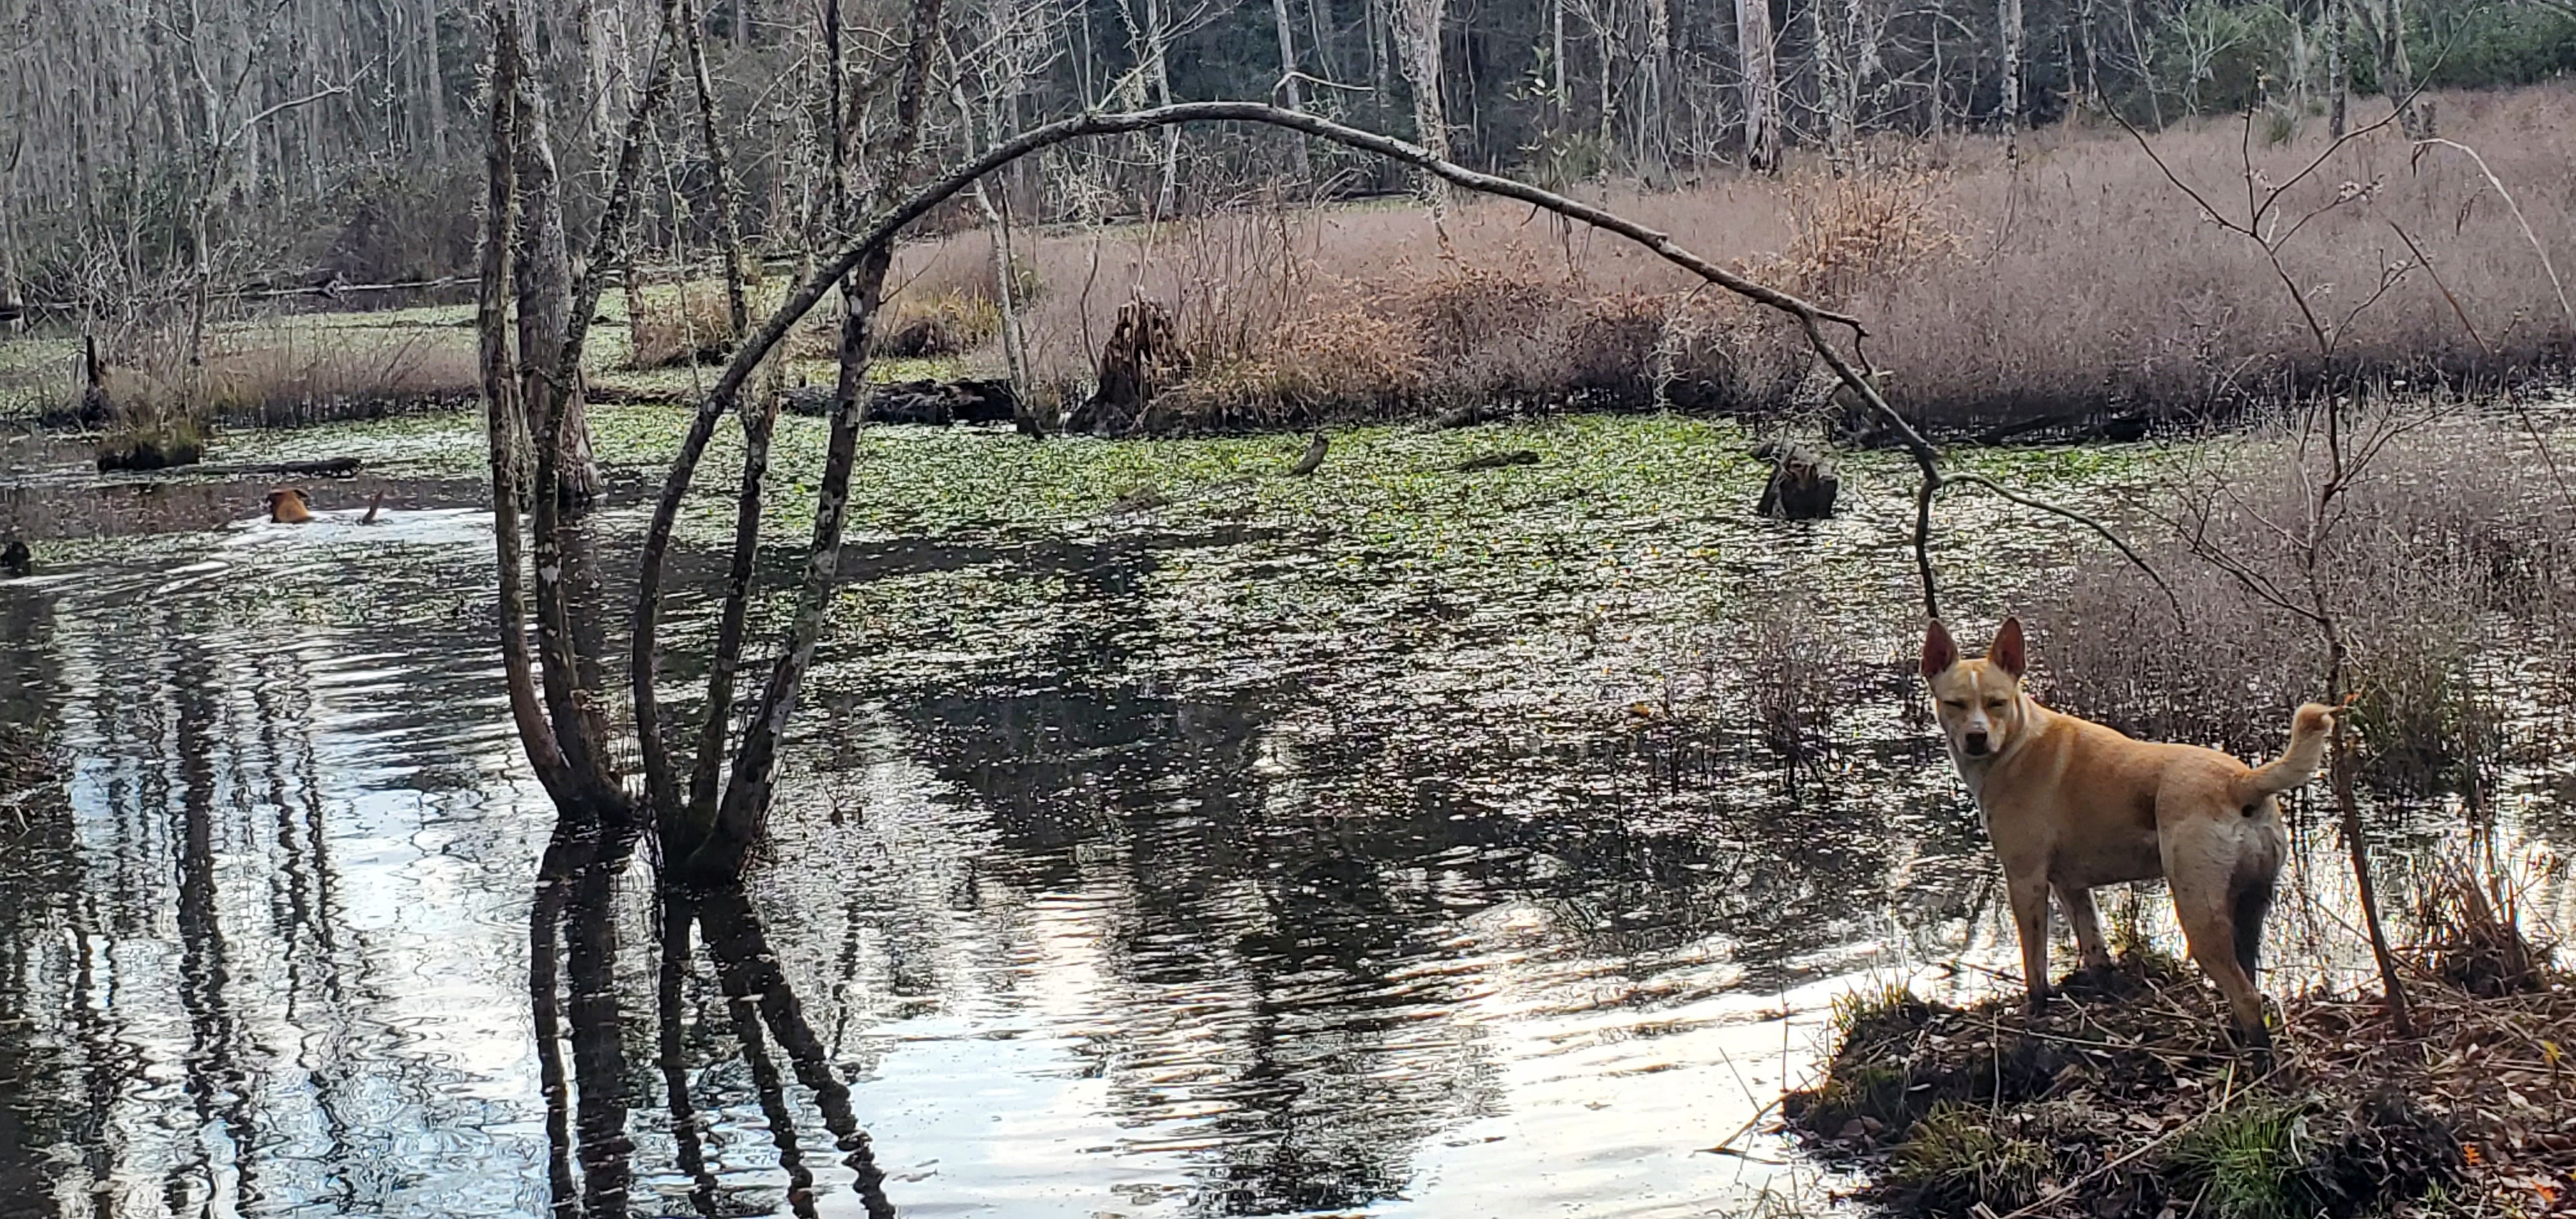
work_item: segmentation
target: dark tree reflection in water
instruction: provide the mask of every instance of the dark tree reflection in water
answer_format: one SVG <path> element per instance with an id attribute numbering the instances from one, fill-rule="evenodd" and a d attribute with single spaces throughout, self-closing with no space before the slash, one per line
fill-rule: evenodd
<path id="1" fill-rule="evenodd" d="M 1737 1209 L 1796 1170 L 1703 1154 L 1803 1072 L 1832 998 L 1875 972 L 1930 960 L 2008 961 L 2011 942 L 1989 907 L 1990 856 L 1902 687 L 1868 668 L 1834 718 L 1827 760 L 1790 784 L 1754 716 L 1631 707 L 1665 667 L 1734 680 L 1724 647 L 1734 591 L 1793 578 L 1857 591 L 1816 611 L 1852 656 L 1906 645 L 1915 624 L 1882 622 L 1874 573 L 1905 571 L 1871 546 L 1906 505 L 1869 498 L 1789 546 L 1745 523 L 1572 496 L 1547 465 L 1476 486 L 1482 518 L 1528 525 L 1503 554 L 1433 563 L 1429 545 L 1269 518 L 994 525 L 864 538 L 785 765 L 773 840 L 741 888 L 666 891 L 647 847 L 613 826 L 558 825 L 511 734 L 490 639 L 489 518 L 466 495 L 357 526 L 156 534 L 0 587 L 0 701 L 70 760 L 65 783 L 0 810 L 0 1214 L 107 1216 L 995 1215 L 1040 1216 L 1691 1214 Z M 710 632 L 714 552 L 674 554 L 673 658 Z M 1718 655 L 1665 664 L 1706 639 L 1639 629 L 1685 593 L 1715 604 Z M 610 501 L 598 569 L 629 567 L 634 510 Z M 2050 539 L 1986 521 L 1983 546 L 2036 566 Z M 1639 589 L 1618 575 L 1637 555 L 1704 552 Z M 672 666 L 666 695 L 681 722 L 704 675 Z M 2566 825 L 2535 780 L 2537 835 Z M 1470 492 L 1434 479 L 1426 515 Z M 934 449 L 1008 438 L 889 438 Z M 174 511 L 213 511 L 212 492 L 183 492 Z"/>

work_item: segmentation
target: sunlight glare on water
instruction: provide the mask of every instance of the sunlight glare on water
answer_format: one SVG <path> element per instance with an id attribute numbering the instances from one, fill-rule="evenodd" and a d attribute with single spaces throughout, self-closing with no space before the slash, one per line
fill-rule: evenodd
<path id="1" fill-rule="evenodd" d="M 1909 572 L 1893 531 L 1909 509 L 1897 473 L 1855 479 L 1851 512 L 1815 528 L 1756 524 L 1728 432 L 1656 424 L 1650 454 L 1410 482 L 1351 443 L 1340 518 L 1242 493 L 1139 522 L 1083 511 L 1025 520 L 1026 489 L 969 487 L 862 522 L 846 591 L 802 716 L 749 907 L 681 979 L 676 1059 L 658 1042 L 657 920 L 644 851 L 603 870 L 540 871 L 595 847 L 561 841 L 511 730 L 492 633 L 490 518 L 450 468 L 386 480 L 400 509 L 365 527 L 346 488 L 300 529 L 248 520 L 258 488 L 173 492 L 141 534 L 0 586 L 10 712 L 43 720 L 72 767 L 60 807 L 33 803 L 0 858 L 0 1057 L 12 1130 L 0 1143 L 0 1214 L 536 1215 L 629 1172 L 637 1212 L 868 1214 L 867 1171 L 901 1215 L 1703 1215 L 1830 1184 L 1766 1129 L 1769 1105 L 1812 1072 L 1832 1000 L 1865 978 L 1981 990 L 1992 980 L 1924 961 L 2005 962 L 1983 838 L 1908 702 Z M 1822 763 L 1794 771 L 1763 750 L 1760 723 L 1723 697 L 1772 591 L 1805 587 L 1860 655 Z M 719 559 L 683 531 L 666 690 L 689 717 Z M 2064 538 L 1969 504 L 1955 518 L 1996 563 L 2047 571 Z M 725 978 L 798 1003 L 814 1043 L 746 1050 Z M 629 496 L 599 517 L 613 605 L 642 512 Z M 930 461 L 986 463 L 1005 437 L 885 439 Z M 560 939 L 562 969 L 531 991 L 532 933 Z M 859 1140 L 803 1080 L 846 1080 Z M 560 1071 L 570 1104 L 551 1130 L 546 1080 Z M 670 1066 L 694 1112 L 673 1122 Z"/>

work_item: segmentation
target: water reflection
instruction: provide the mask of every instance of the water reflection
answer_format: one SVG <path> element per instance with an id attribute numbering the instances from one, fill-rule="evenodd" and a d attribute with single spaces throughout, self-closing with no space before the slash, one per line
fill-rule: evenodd
<path id="1" fill-rule="evenodd" d="M 1825 1003 L 1860 970 L 1967 952 L 2008 959 L 1982 840 L 1900 690 L 1861 681 L 1824 764 L 1794 777 L 1760 749 L 1757 724 L 1686 733 L 1626 713 L 1636 687 L 1615 642 L 1564 624 L 1588 577 L 1569 565 L 1525 585 L 1476 567 L 1417 572 L 1314 561 L 1315 538 L 1267 528 L 875 540 L 853 557 L 862 607 L 832 641 L 783 772 L 777 839 L 743 889 L 666 892 L 631 831 L 558 822 L 519 762 L 488 637 L 488 523 L 463 499 L 376 526 L 177 536 L 38 582 L 0 582 L 0 700 L 44 712 L 79 761 L 66 788 L 0 822 L 0 1210 L 93 1215 L 811 1215 L 1698 1214 L 1739 1204 L 1770 1178 L 1749 1161 L 1692 1154 L 1739 1128 L 1804 1067 Z M 679 639 L 708 630 L 702 588 L 674 607 Z M 1283 585 L 1318 594 L 1336 616 L 1259 599 Z M 674 722 L 688 723 L 689 674 L 674 672 Z M 675 573 L 713 573 L 710 555 L 682 550 Z M 600 566 L 622 571 L 619 509 Z"/>

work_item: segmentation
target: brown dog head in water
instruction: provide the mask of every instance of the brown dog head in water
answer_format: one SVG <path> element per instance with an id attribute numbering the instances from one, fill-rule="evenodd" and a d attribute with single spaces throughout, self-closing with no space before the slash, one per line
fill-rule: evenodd
<path id="1" fill-rule="evenodd" d="M 266 495 L 269 518 L 273 523 L 306 523 L 313 519 L 309 507 L 309 496 L 301 488 L 275 488 Z"/>

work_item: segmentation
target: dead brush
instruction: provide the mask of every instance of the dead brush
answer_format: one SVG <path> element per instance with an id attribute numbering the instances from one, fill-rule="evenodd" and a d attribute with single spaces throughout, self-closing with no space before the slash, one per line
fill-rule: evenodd
<path id="1" fill-rule="evenodd" d="M 1460 362 L 1495 341 L 1498 336 L 1529 333 L 1564 300 L 1564 286 L 1547 282 L 1534 265 L 1507 269 L 1461 267 L 1441 277 L 1419 282 L 1404 294 L 1404 311 L 1420 334 L 1423 357 L 1436 362 Z"/>
<path id="2" fill-rule="evenodd" d="M 2576 529 L 2567 506 L 2521 450 L 2511 422 L 2410 400 L 2344 406 L 2356 431 L 2393 412 L 2410 426 L 2361 471 L 2340 503 L 2348 519 L 2370 525 L 2333 532 L 2321 557 L 2319 589 L 2342 620 L 2364 780 L 2382 790 L 2478 790 L 2503 766 L 2526 760 L 2569 719 L 2560 703 L 2510 696 L 2520 679 L 2502 662 L 2537 641 L 2564 654 L 2561 600 L 2532 591 L 2576 581 L 2576 555 L 2556 540 Z M 2072 578 L 2032 612 L 2052 640 L 2047 690 L 2060 706 L 2143 738 L 2199 743 L 2249 758 L 2278 747 L 2278 722 L 2247 707 L 2291 707 L 2317 694 L 2326 652 L 2309 622 L 2257 592 L 2301 588 L 2290 543 L 2307 520 L 2303 488 L 2315 485 L 2324 446 L 2299 427 L 2279 425 L 2169 465 L 2130 515 L 2129 539 L 2172 588 L 2189 626 L 2179 623 L 2161 591 L 2118 556 L 2085 555 Z"/>
<path id="3" fill-rule="evenodd" d="M 2486 1000 L 2546 990 L 2554 973 L 2555 944 L 2535 943 L 2523 930 L 2522 890 L 2492 856 L 2492 840 L 2482 832 L 2466 850 L 2435 852 L 2420 883 L 2413 912 L 2419 937 L 2411 952 L 2435 978 L 2467 994 Z"/>
<path id="4" fill-rule="evenodd" d="M 692 281 L 680 285 L 642 292 L 629 302 L 631 350 L 627 366 L 640 370 L 723 362 L 733 350 L 729 305 L 722 283 L 714 281 Z"/>
<path id="5" fill-rule="evenodd" d="M 1847 302 L 1863 291 L 1917 275 L 1964 248 L 1959 223 L 1945 202 L 1951 190 L 1947 174 L 1923 170 L 1890 170 L 1877 173 L 1836 177 L 1810 173 L 1794 176 L 1783 189 L 1791 234 L 1789 243 L 1760 268 L 1759 277 L 1833 306 Z"/>
<path id="6" fill-rule="evenodd" d="M 1381 418 L 1401 411 L 1427 391 L 1417 336 L 1403 324 L 1362 310 L 1291 322 L 1255 352 L 1206 347 L 1194 357 L 1191 377 L 1155 402 L 1148 427 L 1190 430 L 1290 427 Z"/>
<path id="7" fill-rule="evenodd" d="M 104 371 L 101 389 L 110 411 L 109 435 L 99 454 L 104 468 L 145 469 L 191 464 L 200 458 L 213 426 L 292 427 L 367 418 L 466 401 L 479 393 L 479 371 L 470 341 L 455 333 L 355 327 L 316 330 L 292 319 L 220 332 L 198 367 L 187 364 L 183 337 L 147 337 Z"/>
<path id="8" fill-rule="evenodd" d="M 1795 773 L 1819 771 L 1833 751 L 1832 730 L 1841 701 L 1841 674 L 1830 658 L 1845 654 L 1838 641 L 1833 639 L 1810 593 L 1798 589 L 1784 589 L 1767 594 L 1748 607 L 1742 624 L 1743 690 L 1760 731 L 1763 746 Z"/>
<path id="9" fill-rule="evenodd" d="M 877 354 L 894 358 L 933 358 L 963 355 L 998 337 L 1003 322 L 999 303 L 989 294 L 979 296 L 952 288 L 930 293 L 905 293 L 889 304 L 876 347 Z"/>
<path id="10" fill-rule="evenodd" d="M 1417 333 L 1422 362 L 1430 372 L 1429 397 L 1442 405 L 1638 410 L 1652 407 L 1670 368 L 1666 340 L 1671 297 L 1633 289 L 1601 293 L 1565 274 L 1542 269 L 1526 258 L 1513 267 L 1497 268 L 1460 267 L 1411 287 L 1398 308 Z"/>

